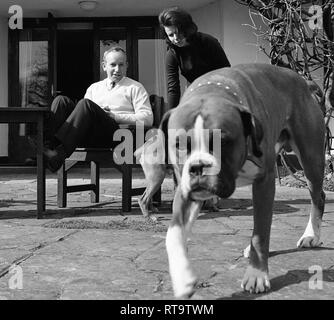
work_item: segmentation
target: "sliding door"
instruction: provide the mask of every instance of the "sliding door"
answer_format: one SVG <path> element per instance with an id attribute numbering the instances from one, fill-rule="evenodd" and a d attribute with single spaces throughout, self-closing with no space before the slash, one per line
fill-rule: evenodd
<path id="1" fill-rule="evenodd" d="M 50 98 L 49 81 L 49 64 L 48 45 L 49 31 L 47 27 L 33 28 L 26 27 L 18 32 L 8 34 L 14 36 L 9 40 L 10 44 L 9 49 L 9 83 L 14 85 L 9 87 L 9 107 L 48 107 Z M 28 141 L 27 135 L 34 134 L 36 128 L 29 124 L 9 124 L 9 138 L 8 149 L 9 162 L 15 164 L 23 163 L 24 159 L 35 153 Z"/>
<path id="2" fill-rule="evenodd" d="M 9 106 L 16 107 L 50 107 L 53 98 L 60 94 L 66 95 L 76 102 L 82 98 L 91 83 L 104 79 L 106 75 L 100 66 L 104 52 L 114 45 L 119 45 L 127 51 L 128 63 L 127 76 L 143 83 L 149 94 L 153 105 L 158 105 L 159 110 L 164 111 L 166 98 L 166 81 L 164 63 L 166 48 L 164 40 L 160 39 L 156 17 L 86 18 L 56 18 L 49 14 L 47 19 L 25 19 L 23 30 L 9 30 Z M 35 134 L 27 124 L 11 124 L 9 132 L 9 163 L 14 164 L 23 164 L 26 158 L 33 156 L 35 153 L 29 142 L 29 135 Z"/>

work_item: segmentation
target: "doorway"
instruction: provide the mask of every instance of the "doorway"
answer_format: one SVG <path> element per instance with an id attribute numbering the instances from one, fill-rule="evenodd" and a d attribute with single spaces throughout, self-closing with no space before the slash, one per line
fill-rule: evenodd
<path id="1" fill-rule="evenodd" d="M 86 90 L 94 81 L 94 68 L 93 64 L 94 60 L 94 47 L 93 34 L 92 30 L 59 30 L 57 33 L 57 52 L 56 56 L 57 62 L 57 84 L 56 86 L 58 95 L 59 94 L 65 95 L 72 99 L 75 103 L 84 97 Z"/>
<path id="2" fill-rule="evenodd" d="M 31 106 L 50 107 L 50 100 L 58 94 L 66 95 L 76 102 L 83 98 L 88 87 L 106 76 L 99 65 L 104 51 L 114 43 L 126 48 L 128 55 L 128 63 L 127 76 L 141 82 L 151 95 L 165 96 L 165 86 L 166 88 L 163 64 L 163 55 L 166 51 L 165 44 L 160 38 L 159 27 L 156 17 L 122 17 L 100 18 L 49 18 L 24 19 L 25 28 L 21 30 L 9 30 L 8 61 L 8 106 L 13 107 L 26 107 Z M 10 124 L 8 137 L 4 137 L 8 142 L 8 163 L 15 165 L 22 165 L 26 158 L 33 156 L 35 152 L 28 142 L 28 133 L 25 129 L 26 124 Z"/>

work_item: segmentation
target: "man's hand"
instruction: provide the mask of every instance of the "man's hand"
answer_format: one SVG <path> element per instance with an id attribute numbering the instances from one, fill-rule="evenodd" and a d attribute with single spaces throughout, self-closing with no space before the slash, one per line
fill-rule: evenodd
<path id="1" fill-rule="evenodd" d="M 104 106 L 106 107 L 103 107 L 103 109 L 107 114 L 108 112 L 108 114 L 111 118 L 115 119 L 115 115 L 108 106 Z"/>

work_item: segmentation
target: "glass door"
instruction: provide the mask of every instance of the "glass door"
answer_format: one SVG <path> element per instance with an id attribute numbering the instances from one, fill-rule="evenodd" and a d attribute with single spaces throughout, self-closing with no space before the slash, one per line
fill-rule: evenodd
<path id="1" fill-rule="evenodd" d="M 167 48 L 165 40 L 158 38 L 154 27 L 140 27 L 137 29 L 138 49 L 138 79 L 144 86 L 149 93 L 154 115 L 154 124 L 156 127 L 160 123 L 161 115 L 167 111 L 167 88 L 165 68 L 165 59 Z"/>
<path id="2" fill-rule="evenodd" d="M 83 97 L 90 84 L 105 78 L 105 74 L 101 67 L 103 53 L 112 46 L 116 44 L 126 49 L 128 60 L 127 76 L 142 83 L 150 94 L 152 105 L 159 109 L 159 113 L 165 111 L 166 91 L 166 84 L 164 62 L 166 51 L 165 41 L 160 39 L 156 17 L 128 17 L 75 19 L 69 18 L 55 18 L 49 13 L 48 18 L 40 19 L 29 18 L 24 20 L 24 30 L 9 30 L 9 106 L 32 107 L 50 107 L 53 98 L 59 94 L 67 95 L 76 102 Z M 28 136 L 32 133 L 27 125 L 11 124 L 9 128 L 9 146 L 8 155 L 10 164 L 23 164 L 26 158 L 31 157 L 35 153 L 28 140 Z M 159 117 L 156 121 L 160 121 Z"/>
<path id="3" fill-rule="evenodd" d="M 67 22 L 65 23 L 57 23 L 57 38 L 56 55 L 55 59 L 56 63 L 56 69 L 55 84 L 56 92 L 54 92 L 54 96 L 59 94 L 67 96 L 76 103 L 84 97 L 87 89 L 94 81 L 94 38 L 93 23 L 89 22 L 81 23 Z"/>
<path id="4" fill-rule="evenodd" d="M 17 42 L 14 48 L 10 45 L 9 50 L 9 54 L 14 61 L 16 66 L 13 69 L 13 73 L 9 73 L 9 83 L 15 83 L 9 94 L 9 106 L 18 107 L 48 107 L 50 97 L 49 82 L 49 63 L 48 46 L 49 32 L 47 27 L 40 27 L 32 28 L 26 27 L 18 32 L 14 38 Z M 29 142 L 27 137 L 36 133 L 36 127 L 30 124 L 9 124 L 9 133 L 8 154 L 10 163 L 15 164 L 23 164 L 25 159 L 35 154 L 34 148 Z"/>
<path id="5" fill-rule="evenodd" d="M 19 106 L 24 107 L 48 107 L 48 102 L 48 45 L 47 36 L 44 29 L 39 35 L 39 37 L 33 37 L 33 33 L 32 30 L 24 30 L 21 34 L 19 44 L 19 98 L 20 96 Z"/>

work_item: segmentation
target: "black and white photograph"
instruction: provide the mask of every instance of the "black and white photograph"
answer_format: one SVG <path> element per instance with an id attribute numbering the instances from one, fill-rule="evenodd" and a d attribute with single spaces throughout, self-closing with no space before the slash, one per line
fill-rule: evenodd
<path id="1" fill-rule="evenodd" d="M 255 300 L 334 300 L 334 4 L 331 0 L 0 0 L 0 300 L 86 300 L 112 301 L 110 313 L 115 319 L 214 318 L 222 314 L 226 301 Z"/>

